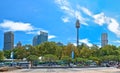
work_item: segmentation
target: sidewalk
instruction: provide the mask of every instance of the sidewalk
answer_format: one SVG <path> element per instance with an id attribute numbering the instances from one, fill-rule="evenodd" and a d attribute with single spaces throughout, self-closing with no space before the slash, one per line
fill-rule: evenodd
<path id="1" fill-rule="evenodd" d="M 1 72 L 4 73 L 120 73 L 120 69 L 114 68 L 69 68 L 65 69 L 62 68 L 58 69 L 21 69 L 7 72 Z"/>

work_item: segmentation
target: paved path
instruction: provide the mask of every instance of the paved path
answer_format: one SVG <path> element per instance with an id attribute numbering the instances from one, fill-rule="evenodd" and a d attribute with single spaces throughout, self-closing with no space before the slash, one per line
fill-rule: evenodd
<path id="1" fill-rule="evenodd" d="M 67 68 L 61 69 L 63 68 L 57 69 L 21 69 L 7 72 L 2 72 L 5 73 L 120 73 L 120 69 L 114 68 L 107 68 L 103 67 L 105 68 Z"/>

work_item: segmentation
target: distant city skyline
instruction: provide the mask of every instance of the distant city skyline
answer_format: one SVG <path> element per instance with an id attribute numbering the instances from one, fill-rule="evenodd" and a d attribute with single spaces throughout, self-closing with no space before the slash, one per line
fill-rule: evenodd
<path id="1" fill-rule="evenodd" d="M 93 1 L 89 0 L 34 0 L 36 1 L 28 0 L 18 0 L 20 1 L 14 0 L 0 0 L 0 35 L 1 33 L 0 40 L 0 49 L 1 51 L 4 47 L 4 32 L 9 31 L 13 31 L 15 35 L 14 36 L 14 46 L 16 46 L 19 40 L 23 44 L 21 45 L 30 44 L 32 45 L 32 41 L 33 37 L 39 33 L 39 31 L 45 31 L 49 33 L 48 36 L 48 41 L 62 42 L 62 43 L 66 45 L 67 44 L 70 42 L 76 45 L 76 32 L 75 23 L 77 19 L 79 19 L 81 26 L 79 30 L 79 44 L 84 43 L 88 45 L 88 46 L 92 46 L 92 44 L 95 44 L 100 47 L 101 45 L 101 35 L 104 31 L 105 32 L 108 34 L 109 44 L 115 45 L 116 46 L 120 46 L 120 8 L 119 6 L 120 0 L 114 0 L 116 1 L 110 0 L 97 0 Z"/>

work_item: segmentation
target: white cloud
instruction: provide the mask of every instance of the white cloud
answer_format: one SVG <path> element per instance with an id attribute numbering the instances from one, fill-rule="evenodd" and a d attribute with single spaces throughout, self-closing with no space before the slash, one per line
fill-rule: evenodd
<path id="1" fill-rule="evenodd" d="M 105 15 L 102 11 L 102 13 L 94 15 L 93 17 L 95 22 L 96 23 L 102 26 L 102 25 L 106 24 L 109 31 L 110 31 L 117 35 L 117 37 L 120 37 L 120 24 L 117 22 L 118 21 L 113 18 L 105 16 Z"/>
<path id="2" fill-rule="evenodd" d="M 30 31 L 34 30 L 34 29 L 33 25 L 32 27 L 30 23 L 16 22 L 8 20 L 4 20 L 1 24 L 0 22 L 0 27 L 6 30 L 13 31 Z"/>
<path id="3" fill-rule="evenodd" d="M 71 3 L 69 2 L 67 1 L 69 0 L 55 0 L 55 2 L 64 13 L 65 13 L 64 18 L 62 18 L 63 22 L 70 22 L 74 19 L 77 18 L 75 19 L 79 19 L 81 24 L 88 25 L 87 22 L 88 20 L 93 21 L 95 21 L 93 22 L 101 26 L 103 25 L 107 25 L 107 29 L 115 34 L 119 37 L 120 37 L 120 25 L 117 21 L 117 20 L 114 19 L 114 18 L 106 16 L 104 13 L 105 12 L 101 12 L 97 14 L 93 14 L 90 10 L 84 7 L 82 7 L 79 5 L 78 4 L 76 9 L 72 7 Z M 81 15 L 81 12 L 83 12 L 83 13 L 88 15 L 89 17 L 86 18 Z M 92 18 L 94 19 L 89 19 Z"/>
<path id="4" fill-rule="evenodd" d="M 72 20 L 76 18 L 77 19 L 79 19 L 81 24 L 87 25 L 86 20 L 87 22 L 86 18 L 83 18 L 79 10 L 73 9 L 70 3 L 70 2 L 67 1 L 69 0 L 55 0 L 55 2 L 59 7 L 65 14 L 64 16 L 65 18 L 61 20 L 63 20 L 63 22 L 68 22 L 68 20 L 69 18 L 69 23 L 71 19 Z M 67 19 L 65 19 L 66 17 Z"/>
<path id="5" fill-rule="evenodd" d="M 120 36 L 120 25 L 115 19 L 111 18 L 110 17 L 110 21 L 108 23 L 108 28 L 111 32 L 115 33 L 119 38 Z"/>
<path id="6" fill-rule="evenodd" d="M 29 23 L 19 22 L 17 22 L 9 20 L 5 20 L 1 23 L 0 24 L 0 28 L 1 28 L 6 31 L 21 31 L 26 33 L 27 34 L 40 34 L 40 31 L 47 32 L 48 34 L 48 31 L 41 28 L 36 28 Z"/>
<path id="7" fill-rule="evenodd" d="M 79 5 L 77 5 L 77 8 L 83 12 L 85 14 L 89 16 L 88 18 L 90 19 L 92 16 L 93 20 L 90 21 L 93 21 L 98 24 L 102 26 L 105 22 L 106 24 L 107 19 L 103 12 L 102 12 L 98 14 L 94 14 L 88 9 L 84 7 L 82 7 Z"/>
<path id="8" fill-rule="evenodd" d="M 72 44 L 75 46 L 77 46 L 77 44 L 75 43 Z"/>
<path id="9" fill-rule="evenodd" d="M 81 13 L 79 11 L 75 11 L 75 17 L 81 21 L 79 22 L 85 25 L 89 25 L 86 23 L 87 19 L 82 17 Z"/>
<path id="10" fill-rule="evenodd" d="M 40 35 L 40 31 L 48 33 L 48 31 L 46 30 L 41 29 L 37 29 L 37 30 L 27 32 L 27 34 L 33 34 L 37 35 L 35 34 Z"/>
<path id="11" fill-rule="evenodd" d="M 65 12 L 66 14 L 70 16 L 74 16 L 74 11 L 71 6 L 69 2 L 66 0 L 55 0 L 55 2 L 61 10 Z"/>
<path id="12" fill-rule="evenodd" d="M 54 35 L 49 35 L 48 38 L 49 40 L 57 37 Z"/>
<path id="13" fill-rule="evenodd" d="M 95 23 L 100 25 L 101 26 L 106 24 L 109 31 L 110 31 L 117 35 L 117 37 L 120 37 L 120 24 L 117 22 L 118 21 L 113 18 L 107 16 L 102 12 L 98 14 L 92 14 L 92 12 L 91 12 L 86 8 L 82 7 L 83 12 L 87 14 L 91 17 L 93 18 Z M 92 20 L 91 19 L 91 21 L 92 21 Z"/>
<path id="14" fill-rule="evenodd" d="M 84 43 L 88 45 L 90 48 L 92 45 L 86 37 L 85 39 L 83 39 L 79 40 L 80 43 Z"/>
<path id="15" fill-rule="evenodd" d="M 69 18 L 67 17 L 66 17 L 62 18 L 62 19 L 64 23 L 69 22 L 70 22 Z"/>
<path id="16" fill-rule="evenodd" d="M 120 40 L 117 40 L 112 42 L 116 43 L 119 43 L 120 45 Z"/>
<path id="17" fill-rule="evenodd" d="M 106 21 L 107 19 L 108 18 L 104 15 L 103 11 L 102 13 L 91 16 L 94 18 L 94 22 L 102 26 L 104 24 L 108 21 Z"/>
<path id="18" fill-rule="evenodd" d="M 25 33 L 27 34 L 36 34 L 36 32 L 30 31 L 28 32 Z"/>
<path id="19" fill-rule="evenodd" d="M 87 9 L 88 8 L 82 7 L 79 6 L 82 11 L 86 14 L 90 16 L 92 16 L 92 12 Z"/>
<path id="20" fill-rule="evenodd" d="M 37 31 L 29 31 L 25 33 L 28 34 L 36 34 L 34 35 L 39 34 L 40 34 L 40 30 L 35 30 Z"/>
<path id="21" fill-rule="evenodd" d="M 55 0 L 56 3 L 60 5 L 65 5 L 69 6 L 70 5 L 68 1 L 66 0 Z"/>
<path id="22" fill-rule="evenodd" d="M 96 45 L 100 48 L 103 46 L 100 45 Z"/>
<path id="23" fill-rule="evenodd" d="M 66 11 L 70 11 L 70 8 L 66 6 L 61 6 L 61 9 Z"/>

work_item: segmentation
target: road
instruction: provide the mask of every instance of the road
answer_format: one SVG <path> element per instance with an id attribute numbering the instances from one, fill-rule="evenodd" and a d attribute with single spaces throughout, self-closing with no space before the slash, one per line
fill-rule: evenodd
<path id="1" fill-rule="evenodd" d="M 7 72 L 2 72 L 5 73 L 120 73 L 120 69 L 115 68 L 111 67 L 111 68 L 102 67 L 100 68 L 60 68 L 54 69 L 56 68 L 52 69 L 47 69 L 49 68 L 45 69 L 21 69 Z"/>

